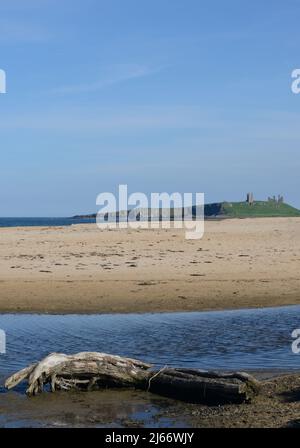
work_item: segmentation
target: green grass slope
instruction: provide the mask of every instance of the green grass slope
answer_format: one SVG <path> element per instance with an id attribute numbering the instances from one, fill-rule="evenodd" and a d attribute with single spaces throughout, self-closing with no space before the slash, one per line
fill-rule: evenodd
<path id="1" fill-rule="evenodd" d="M 217 204 L 209 204 L 205 206 L 205 216 L 218 216 L 242 218 L 249 217 L 300 217 L 300 210 L 297 209 L 285 203 L 279 203 L 271 201 L 256 201 L 251 205 L 245 202 L 225 202 Z"/>

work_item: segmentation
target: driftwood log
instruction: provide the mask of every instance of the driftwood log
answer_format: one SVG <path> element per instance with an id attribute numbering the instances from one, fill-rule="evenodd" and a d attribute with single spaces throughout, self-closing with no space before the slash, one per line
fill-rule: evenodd
<path id="1" fill-rule="evenodd" d="M 73 355 L 68 355 L 57 353 L 52 353 L 41 361 L 23 369 L 7 379 L 4 386 L 8 389 L 12 389 L 24 380 L 28 382 L 27 394 L 31 396 L 43 391 L 46 385 L 50 385 L 51 391 L 76 389 L 81 390 L 94 390 L 111 387 L 131 387 L 170 397 L 192 402 L 220 404 L 225 403 L 239 403 L 251 400 L 259 391 L 259 382 L 252 376 L 242 372 L 230 373 L 223 373 L 192 369 L 178 369 L 165 367 L 159 370 L 155 370 L 152 365 L 138 360 L 103 353 L 91 352 L 84 352 Z"/>

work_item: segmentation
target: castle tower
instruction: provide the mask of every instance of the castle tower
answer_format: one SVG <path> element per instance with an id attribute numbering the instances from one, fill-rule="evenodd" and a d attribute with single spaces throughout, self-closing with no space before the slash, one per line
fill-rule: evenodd
<path id="1" fill-rule="evenodd" d="M 251 205 L 253 204 L 254 200 L 254 196 L 252 192 L 251 193 L 247 193 L 247 197 L 246 202 Z"/>

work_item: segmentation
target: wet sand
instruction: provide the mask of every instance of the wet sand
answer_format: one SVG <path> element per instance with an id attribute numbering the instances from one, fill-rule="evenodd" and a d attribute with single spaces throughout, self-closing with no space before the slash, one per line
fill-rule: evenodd
<path id="1" fill-rule="evenodd" d="M 287 427 L 300 427 L 300 383 L 299 374 L 281 376 L 263 381 L 261 393 L 254 399 L 252 403 L 236 405 L 210 406 L 181 402 L 144 392 L 129 390 L 107 390 L 91 392 L 67 392 L 45 393 L 30 399 L 24 395 L 24 390 L 0 394 L 0 427 L 104 427 L 109 428 L 132 427 L 164 427 L 173 428 L 180 427 L 195 428 L 212 427 L 237 428 L 266 427 L 270 428 Z"/>
<path id="2" fill-rule="evenodd" d="M 0 312 L 87 313 L 190 311 L 275 306 L 300 303 L 300 218 L 261 218 L 237 220 L 209 221 L 205 223 L 205 234 L 202 240 L 185 240 L 185 229 L 113 229 L 99 230 L 94 224 L 56 227 L 0 228 Z"/>

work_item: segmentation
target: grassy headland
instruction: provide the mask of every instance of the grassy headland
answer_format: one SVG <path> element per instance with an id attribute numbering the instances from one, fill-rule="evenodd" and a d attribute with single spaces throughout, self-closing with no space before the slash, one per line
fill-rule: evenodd
<path id="1" fill-rule="evenodd" d="M 300 217 L 300 210 L 297 209 L 288 204 L 271 201 L 256 201 L 252 204 L 245 202 L 224 202 L 205 205 L 205 217 L 217 217 L 236 218 L 259 217 Z"/>

